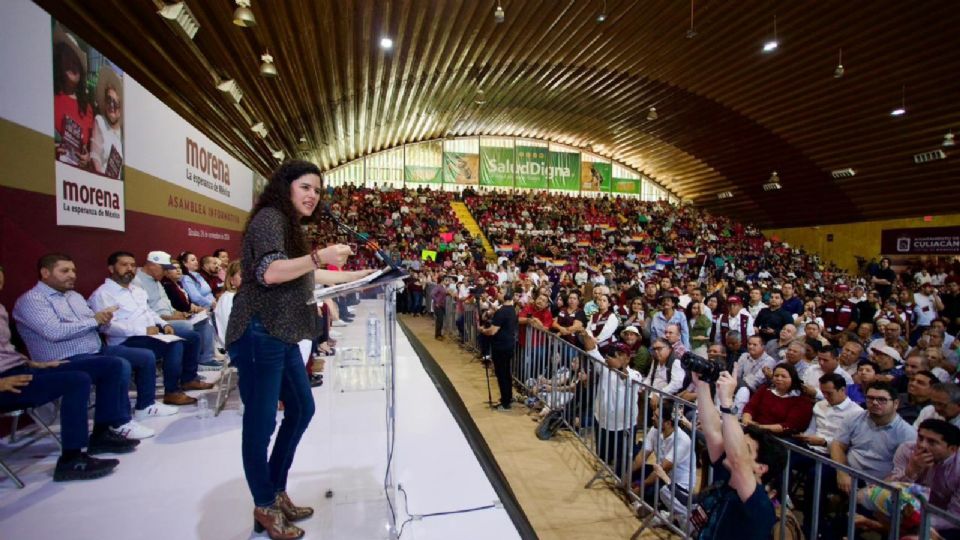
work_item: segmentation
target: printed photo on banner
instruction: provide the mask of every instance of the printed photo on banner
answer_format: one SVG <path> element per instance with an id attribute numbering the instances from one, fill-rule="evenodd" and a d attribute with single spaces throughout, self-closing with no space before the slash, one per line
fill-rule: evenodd
<path id="1" fill-rule="evenodd" d="M 122 72 L 101 54 L 81 40 L 61 24 L 53 21 L 54 110 L 54 134 L 56 145 L 56 159 L 61 162 L 114 179 L 123 179 L 123 91 Z"/>
<path id="2" fill-rule="evenodd" d="M 102 228 L 123 231 L 125 226 L 124 206 L 123 87 L 123 73 L 100 53 L 92 48 L 59 22 L 51 19 L 53 60 L 55 161 L 58 225 L 65 225 Z"/>

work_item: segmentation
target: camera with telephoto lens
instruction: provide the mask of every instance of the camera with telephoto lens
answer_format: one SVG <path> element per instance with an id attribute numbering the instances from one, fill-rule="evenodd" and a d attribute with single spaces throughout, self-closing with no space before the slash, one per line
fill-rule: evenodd
<path id="1" fill-rule="evenodd" d="M 685 370 L 697 373 L 702 381 L 709 383 L 717 381 L 723 369 L 719 364 L 689 352 L 685 352 L 680 360 L 681 365 Z"/>

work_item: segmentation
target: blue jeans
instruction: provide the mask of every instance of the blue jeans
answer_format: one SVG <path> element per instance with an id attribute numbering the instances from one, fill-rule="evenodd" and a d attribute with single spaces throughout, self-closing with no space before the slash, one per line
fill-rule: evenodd
<path id="1" fill-rule="evenodd" d="M 33 370 L 34 374 L 41 372 L 58 372 L 79 371 L 85 373 L 89 378 L 96 391 L 96 404 L 94 416 L 95 425 L 108 425 L 112 427 L 118 427 L 126 423 L 131 419 L 129 402 L 127 394 L 131 375 L 130 364 L 121 357 L 116 355 L 94 354 L 80 354 L 67 358 L 68 362 L 57 367 Z"/>
<path id="2" fill-rule="evenodd" d="M 198 334 L 200 350 L 198 362 L 203 363 L 209 363 L 213 361 L 214 357 L 214 328 L 212 323 L 212 319 L 208 318 L 192 326 L 187 320 L 171 320 L 166 322 L 175 329 L 175 334 L 186 339 L 188 334 L 192 331 Z"/>
<path id="3" fill-rule="evenodd" d="M 411 292 L 411 305 L 409 311 L 414 314 L 421 314 L 423 310 L 423 292 Z"/>
<path id="4" fill-rule="evenodd" d="M 130 347 L 122 345 L 103 347 L 102 354 L 118 357 L 126 361 L 127 385 L 132 376 L 135 383 L 137 394 L 135 408 L 140 411 L 154 404 L 156 397 L 156 356 L 152 351 L 144 348 Z M 127 399 L 125 391 L 123 398 Z"/>
<path id="5" fill-rule="evenodd" d="M 123 346 L 146 349 L 152 351 L 157 358 L 162 358 L 163 362 L 164 386 L 165 393 L 173 393 L 180 392 L 180 384 L 192 381 L 197 378 L 197 361 L 199 354 L 199 334 L 191 330 L 180 335 L 186 340 L 168 343 L 146 336 L 133 336 L 122 342 Z"/>
<path id="6" fill-rule="evenodd" d="M 273 504 L 277 493 L 286 490 L 287 475 L 295 454 L 297 446 L 315 411 L 315 405 L 298 345 L 286 343 L 270 335 L 259 318 L 255 315 L 241 337 L 229 346 L 229 356 L 239 371 L 239 388 L 244 407 L 242 438 L 242 455 L 246 479 L 256 506 L 267 506 Z M 284 404 L 283 418 L 268 461 L 267 450 L 276 425 L 277 404 L 280 399 Z"/>
<path id="7" fill-rule="evenodd" d="M 87 420 L 87 409 L 91 383 L 90 377 L 81 371 L 63 371 L 52 369 L 33 370 L 24 366 L 5 371 L 0 377 L 23 374 L 33 374 L 33 380 L 25 387 L 20 388 L 21 393 L 0 392 L 0 411 L 9 411 L 23 408 L 40 406 L 62 397 L 60 410 L 61 430 L 61 442 L 64 450 L 80 450 L 88 445 L 89 439 Z"/>

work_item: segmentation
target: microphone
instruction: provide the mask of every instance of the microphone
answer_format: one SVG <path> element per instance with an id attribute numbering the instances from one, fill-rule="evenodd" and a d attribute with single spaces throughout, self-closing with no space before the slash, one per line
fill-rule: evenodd
<path id="1" fill-rule="evenodd" d="M 368 234 L 360 232 L 345 224 L 332 212 L 330 203 L 328 202 L 323 205 L 324 214 L 332 220 L 337 226 L 341 230 L 358 240 L 368 249 L 373 252 L 377 259 L 382 263 L 394 269 L 399 269 L 397 265 L 392 259 L 387 252 L 380 247 L 379 243 L 370 238 Z"/>

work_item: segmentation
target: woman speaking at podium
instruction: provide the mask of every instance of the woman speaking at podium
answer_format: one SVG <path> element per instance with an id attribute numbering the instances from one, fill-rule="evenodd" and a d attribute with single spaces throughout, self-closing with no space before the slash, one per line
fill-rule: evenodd
<path id="1" fill-rule="evenodd" d="M 242 455 L 245 475 L 255 503 L 254 528 L 258 533 L 266 529 L 272 540 L 298 539 L 304 535 L 304 531 L 290 522 L 310 518 L 313 508 L 295 506 L 286 492 L 287 475 L 298 444 L 315 410 L 311 389 L 297 342 L 314 338 L 317 333 L 318 314 L 313 295 L 315 283 L 330 285 L 352 281 L 369 274 L 370 270 L 351 272 L 333 272 L 323 269 L 330 265 L 343 266 L 352 251 L 345 244 L 311 248 L 304 235 L 302 223 L 315 217 L 322 198 L 322 186 L 319 168 L 306 161 L 287 161 L 276 170 L 253 208 L 242 238 L 242 283 L 236 294 L 227 329 L 226 343 L 231 360 L 239 369 L 239 390 L 245 409 L 242 425 Z M 284 414 L 269 461 L 266 450 L 275 428 L 278 399 L 284 402 Z"/>

